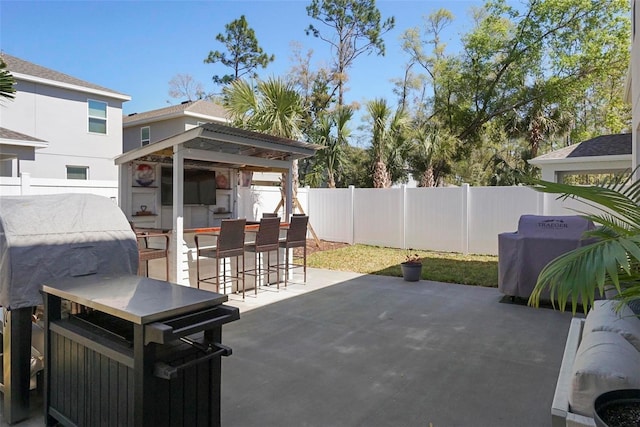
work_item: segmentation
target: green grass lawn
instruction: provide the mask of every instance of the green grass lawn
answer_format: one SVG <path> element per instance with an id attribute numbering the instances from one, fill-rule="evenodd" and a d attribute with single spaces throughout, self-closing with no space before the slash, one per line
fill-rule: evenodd
<path id="1" fill-rule="evenodd" d="M 412 250 L 411 253 L 416 253 L 423 260 L 422 279 L 444 282 L 491 287 L 497 287 L 498 279 L 498 257 L 485 255 L 464 255 L 457 253 L 452 253 Z M 362 245 L 358 244 L 342 248 L 314 253 L 308 256 L 308 266 L 332 270 L 349 271 L 361 273 L 402 277 L 400 263 L 404 261 L 408 252 L 401 249 L 388 248 Z"/>

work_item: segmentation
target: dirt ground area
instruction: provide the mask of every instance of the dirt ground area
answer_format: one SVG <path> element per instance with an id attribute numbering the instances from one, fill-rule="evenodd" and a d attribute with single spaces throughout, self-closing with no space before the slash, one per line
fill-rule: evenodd
<path id="1" fill-rule="evenodd" d="M 334 242 L 322 240 L 319 241 L 320 244 L 319 247 L 314 239 L 307 239 L 307 256 L 316 252 L 329 250 L 336 249 L 344 247 L 349 246 L 349 244 L 340 242 Z"/>

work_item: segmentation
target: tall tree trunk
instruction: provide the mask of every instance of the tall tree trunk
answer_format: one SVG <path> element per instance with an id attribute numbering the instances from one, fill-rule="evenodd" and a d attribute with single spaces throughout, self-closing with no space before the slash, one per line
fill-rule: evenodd
<path id="1" fill-rule="evenodd" d="M 327 172 L 327 182 L 328 188 L 336 188 L 336 185 L 334 176 L 333 171 L 329 170 Z"/>
<path id="2" fill-rule="evenodd" d="M 420 184 L 419 182 L 420 187 L 435 187 L 436 185 L 435 177 L 433 167 L 429 166 L 426 171 L 422 174 Z"/>
<path id="3" fill-rule="evenodd" d="M 373 177 L 373 188 L 386 188 L 390 186 L 388 184 L 389 180 L 389 176 L 387 170 L 386 165 L 383 161 L 379 160 L 374 164 Z"/>

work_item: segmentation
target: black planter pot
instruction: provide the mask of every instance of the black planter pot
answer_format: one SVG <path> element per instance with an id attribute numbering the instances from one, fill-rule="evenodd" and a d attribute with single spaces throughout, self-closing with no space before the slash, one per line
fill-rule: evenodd
<path id="1" fill-rule="evenodd" d="M 594 403 L 594 420 L 597 427 L 614 427 L 632 425 L 637 425 L 640 420 L 640 389 L 621 389 L 604 393 L 597 397 Z"/>
<path id="2" fill-rule="evenodd" d="M 422 265 L 421 263 L 414 263 L 403 262 L 401 265 L 402 274 L 405 281 L 419 281 L 421 277 Z"/>

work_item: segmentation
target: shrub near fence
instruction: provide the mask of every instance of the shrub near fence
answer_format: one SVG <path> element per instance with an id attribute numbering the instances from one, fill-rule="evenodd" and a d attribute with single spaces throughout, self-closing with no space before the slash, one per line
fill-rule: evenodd
<path id="1" fill-rule="evenodd" d="M 409 248 L 438 251 L 498 255 L 498 233 L 516 231 L 520 216 L 526 214 L 549 215 L 576 215 L 572 208 L 584 208 L 576 201 L 559 201 L 552 195 L 540 193 L 528 187 L 521 186 L 505 187 L 473 187 L 465 185 L 460 187 L 369 189 L 308 189 L 308 211 L 310 221 L 318 237 L 325 240 L 400 248 Z"/>

